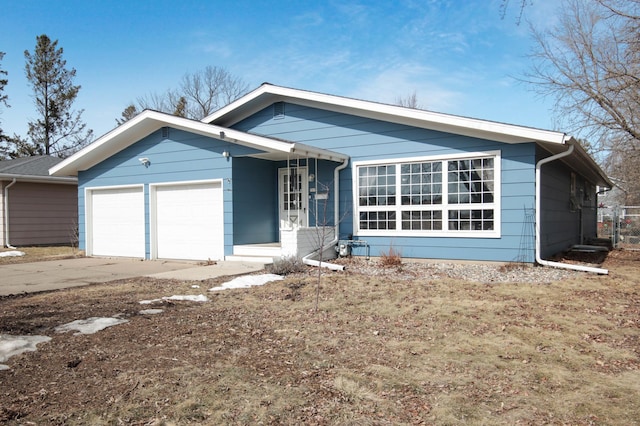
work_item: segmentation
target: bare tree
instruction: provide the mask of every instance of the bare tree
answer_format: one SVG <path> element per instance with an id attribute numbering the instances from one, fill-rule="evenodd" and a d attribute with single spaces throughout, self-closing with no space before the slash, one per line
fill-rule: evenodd
<path id="1" fill-rule="evenodd" d="M 396 97 L 395 102 L 397 105 L 409 108 L 418 109 L 423 109 L 418 100 L 417 95 L 415 90 L 414 92 L 409 95 L 405 97 Z"/>
<path id="2" fill-rule="evenodd" d="M 241 79 L 230 74 L 226 69 L 213 66 L 208 66 L 203 70 L 193 74 L 185 74 L 182 79 L 179 90 L 182 96 L 184 96 L 187 102 L 187 115 L 191 118 L 200 119 L 209 115 L 218 109 L 228 104 L 237 99 L 248 91 L 248 85 Z"/>
<path id="3" fill-rule="evenodd" d="M 152 93 L 137 99 L 137 106 L 140 110 L 151 109 L 198 120 L 203 118 L 245 94 L 248 90 L 248 84 L 241 79 L 230 74 L 226 69 L 214 66 L 207 66 L 206 68 L 196 73 L 184 75 L 177 89 L 170 89 L 163 93 Z"/>
<path id="4" fill-rule="evenodd" d="M 531 29 L 537 46 L 531 57 L 533 65 L 526 78 L 540 94 L 555 97 L 555 112 L 561 126 L 569 131 L 580 134 L 591 142 L 590 150 L 605 159 L 604 164 L 609 174 L 623 176 L 616 182 L 624 182 L 623 190 L 628 200 L 635 199 L 640 192 L 640 179 L 630 179 L 630 171 L 640 169 L 640 54 L 640 0 L 562 0 L 558 24 L 549 30 Z"/>
<path id="5" fill-rule="evenodd" d="M 517 0 L 516 2 L 517 4 L 516 25 L 520 25 L 521 22 L 524 15 L 524 10 L 527 5 L 532 5 L 532 0 Z M 510 4 L 510 0 L 502 0 L 500 4 L 500 8 L 499 8 L 501 20 L 505 18 L 509 9 Z"/>
<path id="6" fill-rule="evenodd" d="M 574 131 L 588 131 L 586 136 L 600 148 L 611 149 L 623 145 L 636 147 L 640 137 L 640 55 L 638 33 L 638 26 L 640 22 L 640 0 L 602 0 L 587 2 L 583 0 L 564 0 L 558 25 L 547 31 L 532 30 L 538 47 L 531 57 L 534 63 L 527 78 L 541 94 L 554 96 L 556 112 L 564 118 L 569 128 Z"/>

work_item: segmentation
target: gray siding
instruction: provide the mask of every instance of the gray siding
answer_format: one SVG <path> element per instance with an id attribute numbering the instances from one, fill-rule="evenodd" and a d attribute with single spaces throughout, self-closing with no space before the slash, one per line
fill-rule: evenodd
<path id="1" fill-rule="evenodd" d="M 77 223 L 77 189 L 75 185 L 69 185 L 34 183 L 27 183 L 19 181 L 9 189 L 9 232 L 10 244 L 18 246 L 60 244 L 71 244 L 75 238 Z"/>
<path id="2" fill-rule="evenodd" d="M 3 247 L 5 243 L 5 238 L 4 234 L 5 230 L 4 207 L 4 188 L 7 183 L 3 181 L 0 181 L 0 247 Z"/>
<path id="3" fill-rule="evenodd" d="M 575 174 L 576 197 L 571 201 L 571 178 L 572 170 L 567 167 L 565 163 L 560 160 L 542 165 L 541 176 L 541 257 L 547 258 L 566 250 L 573 245 L 587 243 L 597 235 L 597 212 L 595 186 L 590 184 L 579 174 Z M 543 149 L 538 148 L 538 159 L 550 156 Z"/>
<path id="4" fill-rule="evenodd" d="M 233 240 L 235 245 L 244 244 L 277 242 L 279 238 L 278 227 L 277 167 L 275 162 L 250 158 L 238 158 L 234 160 L 233 177 Z"/>

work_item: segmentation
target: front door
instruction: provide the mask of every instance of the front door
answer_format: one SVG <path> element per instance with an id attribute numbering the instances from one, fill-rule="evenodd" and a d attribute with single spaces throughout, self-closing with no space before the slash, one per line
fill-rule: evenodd
<path id="1" fill-rule="evenodd" d="M 306 167 L 292 167 L 279 169 L 279 205 L 280 229 L 290 229 L 294 227 L 306 227 L 308 223 L 307 215 L 308 193 L 308 184 L 307 171 Z"/>

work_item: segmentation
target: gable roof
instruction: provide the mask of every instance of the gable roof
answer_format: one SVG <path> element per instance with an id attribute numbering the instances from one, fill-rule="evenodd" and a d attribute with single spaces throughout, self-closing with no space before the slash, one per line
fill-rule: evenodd
<path id="1" fill-rule="evenodd" d="M 259 158 L 280 159 L 302 157 L 323 159 L 339 162 L 347 160 L 348 156 L 338 153 L 309 146 L 304 144 L 278 140 L 202 122 L 151 110 L 146 110 L 104 135 L 89 145 L 50 169 L 49 174 L 57 176 L 69 174 L 77 175 L 78 170 L 86 170 L 161 128 L 168 127 L 201 135 L 260 150 L 264 153 L 252 155 Z"/>
<path id="2" fill-rule="evenodd" d="M 427 129 L 511 144 L 535 142 L 553 155 L 566 150 L 569 143 L 576 146 L 574 153 L 563 161 L 568 164 L 597 185 L 612 187 L 612 184 L 606 175 L 573 137 L 561 132 L 552 131 L 428 111 L 302 90 L 263 83 L 260 87 L 204 118 L 201 122 L 229 127 L 276 102 L 285 102 L 373 119 Z"/>
<path id="3" fill-rule="evenodd" d="M 49 156 L 31 156 L 20 158 L 0 161 L 0 180 L 6 180 L 19 179 L 20 181 L 39 182 L 77 183 L 76 177 L 58 177 L 54 178 L 49 175 L 49 169 L 64 160 L 60 158 Z"/>

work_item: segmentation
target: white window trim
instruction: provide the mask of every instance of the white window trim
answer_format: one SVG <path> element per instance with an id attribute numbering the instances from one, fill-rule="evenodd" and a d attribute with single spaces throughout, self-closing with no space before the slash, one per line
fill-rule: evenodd
<path id="1" fill-rule="evenodd" d="M 471 238 L 501 238 L 501 150 L 430 156 L 411 157 L 387 159 L 358 161 L 354 162 L 352 166 L 352 185 L 354 221 L 354 236 L 391 236 L 424 237 Z M 443 194 L 443 203 L 438 205 L 410 206 L 401 206 L 396 202 L 396 206 L 377 206 L 373 208 L 362 208 L 359 204 L 359 187 L 358 170 L 359 166 L 390 165 L 397 165 L 408 163 L 485 158 L 486 158 L 489 157 L 494 158 L 494 202 L 489 204 L 455 204 L 456 208 L 450 207 L 447 196 L 448 173 L 444 169 L 442 182 Z M 425 230 L 401 230 L 401 210 L 430 210 L 443 212 L 443 227 L 447 223 L 449 210 L 483 210 L 491 208 L 494 212 L 494 230 L 488 231 Z M 381 210 L 392 210 L 396 211 L 397 229 L 393 230 L 363 230 L 359 228 L 359 217 L 361 211 L 379 211 Z M 400 178 L 397 174 L 396 185 L 400 186 Z M 397 195 L 397 200 L 401 198 L 399 189 Z"/>

